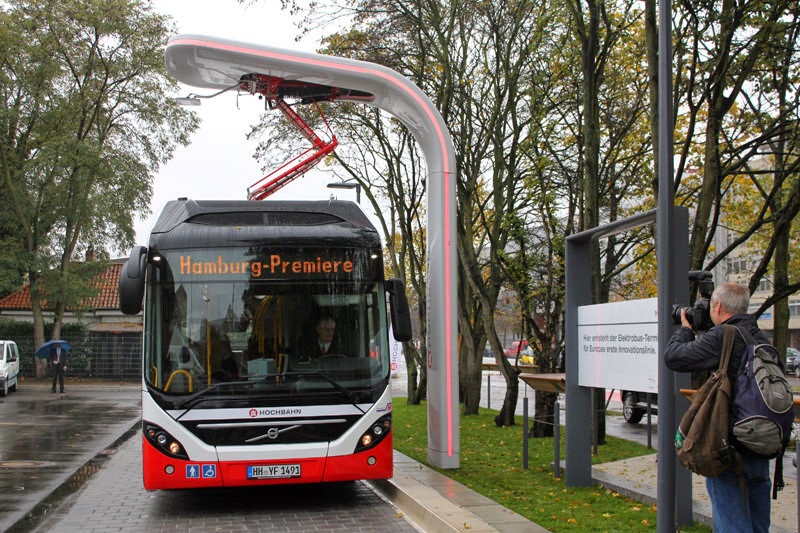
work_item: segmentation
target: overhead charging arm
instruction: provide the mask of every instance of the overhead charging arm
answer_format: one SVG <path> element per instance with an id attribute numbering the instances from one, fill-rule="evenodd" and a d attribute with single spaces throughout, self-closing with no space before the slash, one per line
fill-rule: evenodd
<path id="1" fill-rule="evenodd" d="M 278 108 L 290 122 L 294 123 L 304 136 L 312 143 L 312 147 L 286 162 L 282 166 L 268 174 L 253 184 L 247 189 L 249 200 L 261 200 L 274 193 L 315 166 L 328 155 L 333 152 L 338 145 L 338 140 L 332 134 L 330 142 L 326 142 L 318 136 L 308 124 L 281 98 L 277 97 L 274 101 L 274 106 Z"/>
<path id="2" fill-rule="evenodd" d="M 338 146 L 338 141 L 332 132 L 318 104 L 318 99 L 330 101 L 339 97 L 340 93 L 334 88 L 285 80 L 280 78 L 257 74 L 243 76 L 240 88 L 253 94 L 257 93 L 266 96 L 269 109 L 279 109 L 284 115 L 312 145 L 309 149 L 290 159 L 278 168 L 251 185 L 247 191 L 249 200 L 261 200 L 271 195 L 315 166 Z M 328 128 L 330 135 L 330 141 L 323 140 L 313 129 L 285 100 L 285 96 L 300 97 L 300 104 L 313 103 Z"/>

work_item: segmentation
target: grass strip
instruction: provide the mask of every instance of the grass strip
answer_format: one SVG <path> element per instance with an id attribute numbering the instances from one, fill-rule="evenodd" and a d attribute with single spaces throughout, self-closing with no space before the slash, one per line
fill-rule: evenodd
<path id="1" fill-rule="evenodd" d="M 478 416 L 460 417 L 460 469 L 444 470 L 428 465 L 435 470 L 531 520 L 551 531 L 632 532 L 654 531 L 656 527 L 656 506 L 643 504 L 601 487 L 567 487 L 563 478 L 555 479 L 552 468 L 554 438 L 529 439 L 528 470 L 522 468 L 522 426 L 498 428 L 493 421 L 497 411 L 480 409 Z M 403 398 L 395 398 L 393 405 L 394 448 L 427 466 L 427 405 L 407 405 Z M 593 457 L 593 463 L 602 463 L 655 453 L 641 444 L 607 435 L 607 444 L 599 447 L 598 456 Z M 688 532 L 706 532 L 711 530 L 701 524 L 680 530 Z M 566 450 L 562 427 L 562 458 Z"/>

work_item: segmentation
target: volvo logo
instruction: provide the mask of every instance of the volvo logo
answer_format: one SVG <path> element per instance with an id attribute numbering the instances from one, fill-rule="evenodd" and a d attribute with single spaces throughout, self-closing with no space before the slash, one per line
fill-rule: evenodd
<path id="1" fill-rule="evenodd" d="M 301 425 L 298 424 L 290 426 L 281 428 L 275 427 L 270 427 L 267 431 L 267 433 L 259 436 L 248 439 L 244 442 L 249 443 L 256 442 L 268 438 L 272 440 L 276 439 L 284 432 L 292 430 L 301 427 Z"/>

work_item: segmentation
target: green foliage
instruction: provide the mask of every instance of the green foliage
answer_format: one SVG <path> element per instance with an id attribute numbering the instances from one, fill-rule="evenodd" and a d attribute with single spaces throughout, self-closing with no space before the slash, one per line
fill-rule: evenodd
<path id="1" fill-rule="evenodd" d="M 44 291 L 50 300 L 61 302 L 72 310 L 78 313 L 82 312 L 81 303 L 86 299 L 96 296 L 99 288 L 92 282 L 94 277 L 109 268 L 109 261 L 94 261 L 86 263 L 74 263 L 69 270 L 65 271 L 58 269 L 43 272 L 41 280 Z"/>
<path id="2" fill-rule="evenodd" d="M 600 487 L 566 487 L 564 479 L 556 479 L 552 473 L 553 438 L 529 439 L 529 469 L 523 469 L 521 449 L 522 431 L 519 426 L 497 427 L 494 422 L 496 411 L 480 409 L 478 416 L 460 417 L 460 468 L 456 470 L 438 470 L 443 474 L 535 522 L 551 531 L 622 531 L 629 532 L 656 530 L 656 507 L 640 503 Z M 412 406 L 396 400 L 393 405 L 393 436 L 395 449 L 423 464 L 427 462 L 427 408 L 425 404 Z M 594 463 L 607 462 L 654 453 L 650 449 L 633 442 L 607 436 L 607 444 L 601 447 Z M 709 531 L 704 526 L 696 526 L 681 531 Z"/>
<path id="3" fill-rule="evenodd" d="M 29 274 L 36 298 L 40 274 L 45 297 L 55 311 L 59 322 L 65 305 L 80 300 L 83 274 L 71 268 L 81 250 L 91 244 L 98 250 L 127 248 L 132 242 L 134 215 L 148 209 L 153 177 L 160 165 L 170 159 L 177 144 L 188 144 L 189 135 L 199 126 L 197 116 L 179 107 L 172 97 L 179 85 L 167 75 L 162 49 L 174 29 L 169 19 L 154 12 L 150 3 L 137 0 L 21 0 L 0 6 L 0 152 L 0 182 L 7 219 L 0 219 L 0 241 L 17 245 L 0 248 L 0 267 L 10 262 Z"/>

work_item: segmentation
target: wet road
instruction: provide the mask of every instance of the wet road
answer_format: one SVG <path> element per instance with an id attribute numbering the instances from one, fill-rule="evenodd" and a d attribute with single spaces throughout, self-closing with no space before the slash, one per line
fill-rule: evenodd
<path id="1" fill-rule="evenodd" d="M 27 380 L 20 383 L 17 391 L 0 399 L 0 494 L 0 531 L 5 531 L 37 503 L 72 476 L 76 464 L 86 463 L 139 420 L 141 403 L 138 384 L 117 385 L 112 383 L 89 388 L 76 382 L 66 384 L 67 394 L 51 394 L 49 384 L 42 380 Z M 93 467 L 90 463 L 82 474 L 89 477 L 92 473 Z"/>

